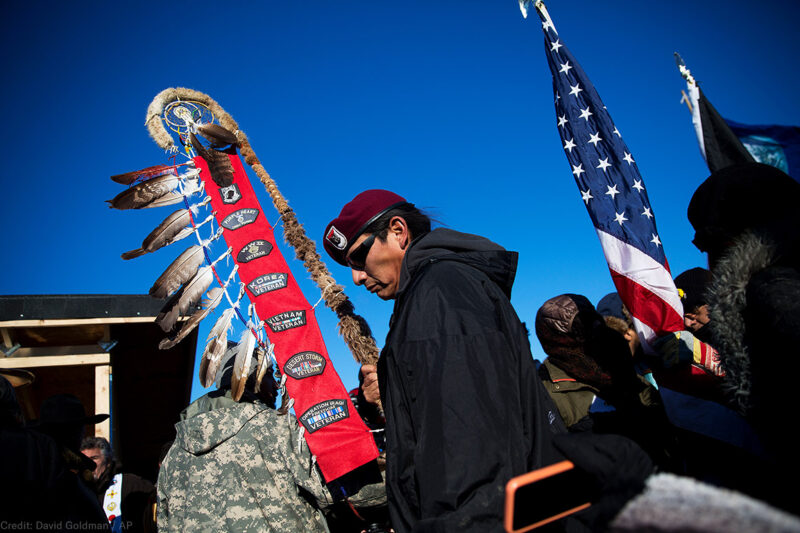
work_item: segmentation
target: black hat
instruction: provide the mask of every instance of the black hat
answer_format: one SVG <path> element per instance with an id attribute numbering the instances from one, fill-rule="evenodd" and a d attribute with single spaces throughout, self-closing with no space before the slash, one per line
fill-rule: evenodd
<path id="1" fill-rule="evenodd" d="M 745 230 L 753 228 L 779 229 L 783 220 L 796 213 L 796 202 L 800 192 L 800 184 L 782 171 L 769 165 L 758 163 L 747 163 L 723 168 L 713 173 L 697 188 L 690 201 L 687 212 L 688 218 L 696 232 L 693 242 L 700 251 L 717 253 L 727 248 L 734 239 Z"/>
<path id="2" fill-rule="evenodd" d="M 606 295 L 598 301 L 596 308 L 599 313 L 603 316 L 612 316 L 627 321 L 629 320 L 629 316 L 626 316 L 624 309 L 624 305 L 621 298 L 617 292 L 613 292 Z"/>
<path id="3" fill-rule="evenodd" d="M 109 414 L 98 414 L 87 416 L 83 405 L 77 397 L 71 394 L 56 394 L 45 399 L 41 405 L 39 418 L 34 425 L 46 426 L 47 425 L 93 425 L 103 421 L 109 418 Z"/>
<path id="4" fill-rule="evenodd" d="M 674 279 L 676 287 L 680 292 L 681 297 L 684 307 L 684 311 L 690 311 L 695 308 L 707 304 L 707 299 L 705 293 L 706 288 L 711 280 L 711 275 L 710 271 L 701 267 L 696 267 L 685 271 L 679 275 Z"/>

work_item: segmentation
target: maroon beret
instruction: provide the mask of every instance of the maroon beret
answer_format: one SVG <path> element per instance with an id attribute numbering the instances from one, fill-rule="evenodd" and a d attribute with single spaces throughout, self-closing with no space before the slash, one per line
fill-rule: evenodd
<path id="1" fill-rule="evenodd" d="M 349 247 L 365 230 L 368 226 L 386 212 L 407 202 L 404 198 L 390 191 L 378 189 L 372 189 L 361 193 L 343 207 L 337 218 L 330 222 L 326 228 L 323 241 L 325 249 L 334 260 L 343 266 L 347 266 L 345 259 Z"/>

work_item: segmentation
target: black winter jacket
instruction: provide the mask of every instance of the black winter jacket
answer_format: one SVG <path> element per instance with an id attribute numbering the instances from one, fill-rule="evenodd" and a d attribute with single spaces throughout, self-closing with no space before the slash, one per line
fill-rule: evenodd
<path id="1" fill-rule="evenodd" d="M 566 430 L 537 376 L 525 325 L 519 319 L 509 301 L 518 256 L 484 238 L 439 228 L 413 241 L 404 259 L 390 329 L 378 365 L 379 383 L 387 421 L 387 491 L 393 528 L 399 533 L 410 531 L 456 531 L 460 533 L 501 531 L 505 483 L 512 477 L 560 460 L 551 443 L 552 434 Z"/>

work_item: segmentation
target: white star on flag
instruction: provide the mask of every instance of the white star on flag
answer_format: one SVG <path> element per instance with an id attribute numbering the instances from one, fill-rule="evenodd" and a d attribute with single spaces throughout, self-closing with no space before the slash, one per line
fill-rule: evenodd
<path id="1" fill-rule="evenodd" d="M 621 225 L 626 221 L 628 220 L 624 215 L 624 210 L 623 213 L 616 213 L 615 220 L 617 222 Z"/>
<path id="2" fill-rule="evenodd" d="M 619 191 L 617 190 L 617 186 L 615 183 L 612 188 L 612 186 L 608 186 L 608 191 L 604 194 L 612 196 L 612 201 L 618 193 L 619 195 Z"/>

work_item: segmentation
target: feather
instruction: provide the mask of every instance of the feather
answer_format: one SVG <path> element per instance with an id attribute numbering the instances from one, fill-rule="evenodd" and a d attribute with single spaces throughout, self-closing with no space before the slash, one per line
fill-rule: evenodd
<path id="1" fill-rule="evenodd" d="M 195 275 L 178 291 L 169 299 L 156 318 L 156 322 L 161 327 L 163 331 L 168 332 L 173 329 L 179 317 L 185 313 L 199 302 L 203 294 L 208 288 L 213 281 L 214 277 L 213 272 L 210 266 L 205 266 L 197 271 Z"/>
<path id="2" fill-rule="evenodd" d="M 158 177 L 137 184 L 120 193 L 111 200 L 107 200 L 111 207 L 122 210 L 129 209 L 138 209 L 152 206 L 148 205 L 157 201 L 161 198 L 170 193 L 178 184 L 180 180 L 178 176 L 171 174 Z M 182 195 L 179 195 L 179 199 L 182 199 Z"/>
<path id="3" fill-rule="evenodd" d="M 202 309 L 195 311 L 187 321 L 183 325 L 174 338 L 164 339 L 159 343 L 159 349 L 166 350 L 175 346 L 192 331 L 196 328 L 201 321 L 218 306 L 224 293 L 224 289 L 220 287 L 215 287 L 208 291 L 207 296 L 209 300 Z"/>
<path id="4" fill-rule="evenodd" d="M 235 308 L 229 308 L 224 311 L 220 317 L 215 323 L 208 335 L 207 342 L 200 364 L 199 378 L 203 387 L 208 387 L 215 381 L 218 370 L 227 347 L 227 342 L 228 330 L 235 312 Z"/>
<path id="5" fill-rule="evenodd" d="M 238 144 L 238 140 L 235 134 L 226 128 L 220 125 L 212 123 L 206 123 L 197 126 L 197 130 L 202 136 L 208 140 L 212 148 L 217 148 L 225 146 Z"/>
<path id="6" fill-rule="evenodd" d="M 198 271 L 205 258 L 202 245 L 193 245 L 187 249 L 179 256 L 173 262 L 155 282 L 149 292 L 150 296 L 157 298 L 165 298 L 169 296 L 194 275 Z"/>
<path id="7" fill-rule="evenodd" d="M 111 176 L 110 179 L 120 184 L 129 185 L 138 179 L 143 178 L 149 179 L 161 176 L 168 173 L 176 174 L 175 167 L 174 165 L 161 165 L 148 167 L 144 169 Z"/>
<path id="8" fill-rule="evenodd" d="M 274 349 L 274 345 L 272 343 L 267 351 L 260 347 L 255 348 L 258 355 L 256 367 L 257 371 L 255 388 L 255 392 L 258 393 L 261 387 L 261 383 L 271 363 L 271 355 Z"/>
<path id="9" fill-rule="evenodd" d="M 184 198 L 184 195 L 176 191 L 172 191 L 151 202 L 146 205 L 142 206 L 142 208 L 150 208 L 163 207 L 176 204 L 182 202 Z"/>
<path id="10" fill-rule="evenodd" d="M 256 339 L 250 329 L 246 329 L 238 346 L 234 362 L 232 378 L 231 379 L 231 387 L 233 399 L 238 402 L 242 396 L 249 376 L 253 353 L 256 343 Z"/>
<path id="11" fill-rule="evenodd" d="M 190 133 L 190 140 L 192 145 L 195 150 L 207 163 L 211 177 L 215 183 L 220 187 L 229 187 L 233 182 L 233 168 L 228 155 L 225 153 L 212 148 L 206 149 L 194 134 Z"/>
<path id="12" fill-rule="evenodd" d="M 131 259 L 152 252 L 188 236 L 192 232 L 192 227 L 186 228 L 191 222 L 191 212 L 187 209 L 181 209 L 172 213 L 166 218 L 144 239 L 140 248 L 122 254 L 123 259 Z"/>

